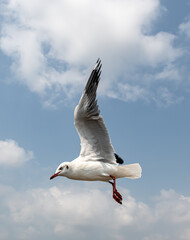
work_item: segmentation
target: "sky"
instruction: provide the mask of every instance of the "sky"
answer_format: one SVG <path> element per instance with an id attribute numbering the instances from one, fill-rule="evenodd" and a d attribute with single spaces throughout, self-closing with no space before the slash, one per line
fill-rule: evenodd
<path id="1" fill-rule="evenodd" d="M 190 114 L 189 110 L 190 102 L 190 1 L 164 0 L 96 0 L 54 0 L 1 0 L 0 5 L 0 234 L 0 240 L 23 239 L 27 240 L 40 239 L 111 239 L 122 240 L 126 239 L 145 240 L 190 240 L 190 194 L 189 187 L 190 177 L 189 173 L 190 165 Z M 127 164 L 139 162 L 142 168 L 142 178 L 137 180 L 117 179 L 117 188 L 124 199 L 122 207 L 112 199 L 111 185 L 103 182 L 85 182 L 75 181 L 60 177 L 50 181 L 50 177 L 62 161 L 71 161 L 77 157 L 80 151 L 80 140 L 74 127 L 73 112 L 98 57 L 102 59 L 102 73 L 97 95 L 99 106 L 110 135 L 114 148 Z"/>

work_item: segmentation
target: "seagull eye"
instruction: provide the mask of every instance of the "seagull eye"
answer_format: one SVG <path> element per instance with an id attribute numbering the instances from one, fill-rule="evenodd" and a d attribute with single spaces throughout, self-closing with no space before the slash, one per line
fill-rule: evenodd
<path id="1" fill-rule="evenodd" d="M 59 170 L 63 170 L 63 167 L 60 167 Z"/>

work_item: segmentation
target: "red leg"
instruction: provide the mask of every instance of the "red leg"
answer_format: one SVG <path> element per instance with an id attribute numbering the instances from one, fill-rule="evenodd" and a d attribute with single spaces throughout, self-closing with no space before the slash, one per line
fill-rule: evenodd
<path id="1" fill-rule="evenodd" d="M 117 191 L 116 186 L 116 181 L 114 176 L 110 175 L 110 176 L 113 180 L 113 182 L 109 181 L 110 185 L 111 183 L 113 187 L 113 196 L 114 200 L 118 202 L 120 204 L 122 204 L 122 198 L 121 194 Z"/>

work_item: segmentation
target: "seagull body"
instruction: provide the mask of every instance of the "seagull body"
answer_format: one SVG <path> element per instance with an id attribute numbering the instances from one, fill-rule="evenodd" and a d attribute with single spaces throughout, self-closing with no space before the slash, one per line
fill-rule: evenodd
<path id="1" fill-rule="evenodd" d="M 61 172 L 57 175 L 66 177 L 70 179 L 76 180 L 89 181 L 103 181 L 107 182 L 112 179 L 113 179 L 110 175 L 115 177 L 116 179 L 119 178 L 125 177 L 130 178 L 138 178 L 141 171 L 139 168 L 140 172 L 136 172 L 136 171 L 139 166 L 139 164 L 133 164 L 121 166 L 116 163 L 108 163 L 102 162 L 98 160 L 97 161 L 91 160 L 86 161 L 82 158 L 78 157 L 78 158 L 74 160 L 71 162 L 65 162 L 60 164 L 57 169 L 55 174 L 57 174 L 60 170 Z"/>
<path id="2" fill-rule="evenodd" d="M 110 138 L 103 119 L 100 115 L 100 111 L 98 107 L 96 97 L 96 93 L 98 85 L 100 79 L 101 69 L 101 62 L 99 58 L 90 76 L 80 100 L 74 111 L 74 122 L 75 126 L 80 138 L 81 144 L 81 151 L 79 157 L 74 160 L 70 162 L 64 162 L 59 165 L 55 173 L 49 178 L 52 179 L 57 176 L 63 176 L 73 180 L 94 181 L 103 181 L 111 183 L 113 187 L 113 198 L 120 204 L 122 204 L 122 197 L 120 193 L 116 190 L 116 179 L 125 177 L 134 179 L 141 177 L 141 168 L 138 163 L 126 165 L 121 165 L 123 161 L 115 152 L 110 140 Z"/>

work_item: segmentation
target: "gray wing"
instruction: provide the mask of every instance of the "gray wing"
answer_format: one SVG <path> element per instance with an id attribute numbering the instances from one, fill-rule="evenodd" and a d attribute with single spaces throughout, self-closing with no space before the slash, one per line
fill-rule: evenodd
<path id="1" fill-rule="evenodd" d="M 96 96 L 96 92 L 100 78 L 101 70 L 101 62 L 99 58 L 90 76 L 85 88 L 78 105 L 76 107 L 74 113 L 74 122 L 81 141 L 81 146 L 80 159 L 87 160 L 85 161 L 91 160 L 95 160 L 107 162 L 112 163 L 117 163 L 114 154 L 114 150 L 111 143 L 110 138 L 103 119 L 100 115 L 100 111 L 97 104 Z"/>

